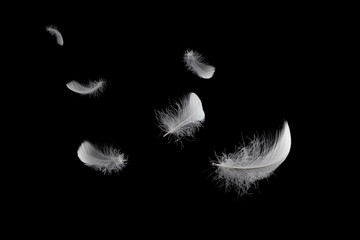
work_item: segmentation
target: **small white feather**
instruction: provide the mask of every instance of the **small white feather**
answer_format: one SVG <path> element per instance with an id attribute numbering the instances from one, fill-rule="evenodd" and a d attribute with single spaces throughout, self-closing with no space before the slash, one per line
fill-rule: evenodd
<path id="1" fill-rule="evenodd" d="M 241 146 L 236 149 L 235 153 L 231 154 L 227 154 L 223 153 L 219 158 L 217 155 L 217 161 L 211 164 L 217 167 L 216 174 L 216 179 L 224 182 L 226 191 L 232 187 L 241 195 L 245 194 L 254 183 L 259 180 L 270 176 L 275 169 L 284 161 L 290 152 L 291 144 L 291 136 L 289 126 L 287 122 L 285 122 L 281 131 L 277 133 L 274 139 L 263 137 L 252 140 L 248 146 Z"/>
<path id="2" fill-rule="evenodd" d="M 46 32 L 47 30 L 50 34 L 55 36 L 58 44 L 62 46 L 63 46 L 64 43 L 62 35 L 59 31 L 57 27 L 55 26 L 50 26 L 46 27 Z"/>
<path id="3" fill-rule="evenodd" d="M 176 101 L 175 105 L 165 109 L 165 111 L 155 111 L 159 126 L 160 129 L 165 132 L 164 137 L 170 134 L 172 136 L 178 141 L 183 137 L 193 138 L 195 133 L 202 125 L 202 123 L 205 119 L 205 113 L 204 113 L 201 101 L 195 93 L 191 93 L 187 95 L 189 96 L 182 98 L 178 104 Z"/>
<path id="4" fill-rule="evenodd" d="M 212 77 L 215 71 L 215 67 L 212 66 L 205 63 L 204 62 L 204 58 L 198 52 L 191 50 L 187 50 L 184 55 L 184 61 L 186 65 L 187 69 L 191 70 L 192 72 L 196 74 L 200 77 L 206 79 L 208 79 Z"/>
<path id="5" fill-rule="evenodd" d="M 127 161 L 124 155 L 118 150 L 111 147 L 105 147 L 102 151 L 97 148 L 87 141 L 84 141 L 79 148 L 77 153 L 80 160 L 86 165 L 102 172 L 105 174 L 108 173 L 117 172 L 123 169 Z"/>
<path id="6" fill-rule="evenodd" d="M 97 81 L 90 81 L 88 85 L 86 86 L 85 86 L 81 84 L 76 81 L 72 81 L 66 84 L 68 85 L 66 85 L 71 91 L 84 95 L 93 95 L 97 96 L 99 93 L 103 91 L 106 85 L 106 81 L 103 79 L 101 79 Z"/>

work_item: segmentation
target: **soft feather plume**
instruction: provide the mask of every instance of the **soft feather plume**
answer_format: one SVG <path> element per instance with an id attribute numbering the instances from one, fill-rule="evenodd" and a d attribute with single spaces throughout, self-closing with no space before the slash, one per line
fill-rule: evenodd
<path id="1" fill-rule="evenodd" d="M 46 28 L 46 32 L 47 30 L 50 34 L 55 36 L 58 44 L 62 46 L 63 46 L 64 43 L 63 38 L 61 34 L 56 26 L 49 26 L 47 27 Z"/>
<path id="2" fill-rule="evenodd" d="M 86 86 L 85 86 L 81 84 L 76 81 L 72 81 L 66 84 L 68 85 L 66 85 L 71 91 L 84 95 L 92 95 L 96 96 L 103 91 L 106 85 L 106 81 L 103 79 L 101 79 L 97 81 L 90 81 L 88 85 Z"/>
<path id="3" fill-rule="evenodd" d="M 289 153 L 291 145 L 291 139 L 290 130 L 287 122 L 285 122 L 281 131 L 277 133 L 274 139 L 269 139 L 264 136 L 260 138 L 256 138 L 251 141 L 249 145 L 238 147 L 234 154 L 227 154 L 223 153 L 219 158 L 217 155 L 217 161 L 212 163 L 213 165 L 217 167 L 216 172 L 216 179 L 224 182 L 225 188 L 227 190 L 232 187 L 241 195 L 246 194 L 248 190 L 256 181 L 267 177 L 285 160 Z"/>
<path id="4" fill-rule="evenodd" d="M 212 77 L 215 71 L 215 67 L 212 66 L 205 63 L 204 62 L 204 58 L 198 52 L 191 50 L 187 50 L 184 55 L 184 62 L 186 63 L 186 67 L 194 73 L 198 75 L 199 77 L 203 78 L 208 79 Z"/>
<path id="5" fill-rule="evenodd" d="M 100 150 L 87 141 L 84 141 L 79 148 L 77 153 L 80 160 L 86 165 L 102 172 L 105 174 L 108 173 L 117 172 L 121 170 L 125 165 L 127 160 L 124 155 L 118 150 L 111 147 L 106 147 L 102 150 Z"/>
<path id="6" fill-rule="evenodd" d="M 187 95 L 189 96 L 182 98 L 179 103 L 175 103 L 175 105 L 165 109 L 165 111 L 155 111 L 159 126 L 160 129 L 165 132 L 164 137 L 170 134 L 172 136 L 178 141 L 183 137 L 193 138 L 196 131 L 201 127 L 203 122 L 205 118 L 205 113 L 204 113 L 201 101 L 195 93 L 191 93 Z"/>

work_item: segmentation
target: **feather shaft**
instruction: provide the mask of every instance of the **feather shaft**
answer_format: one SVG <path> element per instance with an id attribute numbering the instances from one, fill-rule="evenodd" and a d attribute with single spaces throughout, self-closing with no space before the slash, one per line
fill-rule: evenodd
<path id="1" fill-rule="evenodd" d="M 200 112 L 200 110 L 196 112 L 191 115 L 178 125 L 172 130 L 163 135 L 163 137 L 164 137 L 171 133 L 175 131 L 179 128 L 185 124 L 190 124 L 196 121 L 191 121 L 187 123 L 186 122 L 187 120 L 191 118 L 191 117 L 199 112 Z"/>

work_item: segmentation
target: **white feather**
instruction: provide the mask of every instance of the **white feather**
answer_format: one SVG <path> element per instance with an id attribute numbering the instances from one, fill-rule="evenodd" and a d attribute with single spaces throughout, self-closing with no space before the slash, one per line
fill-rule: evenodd
<path id="1" fill-rule="evenodd" d="M 105 147 L 102 151 L 98 149 L 89 142 L 88 141 L 84 141 L 79 148 L 77 153 L 80 160 L 86 165 L 102 172 L 105 174 L 108 173 L 117 172 L 121 170 L 125 165 L 127 160 L 125 158 L 124 154 L 120 153 L 120 151 L 111 147 Z"/>
<path id="2" fill-rule="evenodd" d="M 215 71 L 215 67 L 212 66 L 205 63 L 204 64 L 204 59 L 198 52 L 191 50 L 187 50 L 184 55 L 184 62 L 186 63 L 186 67 L 201 78 L 208 79 L 212 77 Z"/>
<path id="3" fill-rule="evenodd" d="M 190 93 L 188 96 L 183 98 L 179 103 L 175 103 L 175 106 L 172 106 L 164 111 L 155 111 L 159 126 L 160 129 L 165 132 L 164 137 L 170 134 L 172 136 L 178 141 L 183 137 L 193 138 L 196 131 L 201 127 L 203 122 L 205 118 L 205 113 L 204 113 L 201 101 L 198 96 L 194 93 Z"/>
<path id="4" fill-rule="evenodd" d="M 222 154 L 213 165 L 217 167 L 216 173 L 217 173 L 216 179 L 223 181 L 226 189 L 234 187 L 240 195 L 245 194 L 251 186 L 253 184 L 258 180 L 268 177 L 286 158 L 290 152 L 291 140 L 290 130 L 287 122 L 285 122 L 281 131 L 276 134 L 275 138 L 266 138 L 265 136 L 252 140 L 249 145 L 243 147 L 241 146 L 232 154 Z"/>
<path id="5" fill-rule="evenodd" d="M 46 28 L 46 29 L 50 34 L 55 36 L 58 44 L 62 46 L 63 46 L 64 43 L 62 35 L 59 31 L 57 27 L 55 26 L 49 26 L 47 27 Z"/>
<path id="6" fill-rule="evenodd" d="M 97 81 L 92 81 L 86 86 L 85 86 L 81 84 L 76 81 L 72 81 L 66 84 L 68 85 L 66 85 L 71 91 L 84 95 L 97 95 L 104 90 L 105 84 L 106 86 L 106 81 L 103 79 L 101 79 Z"/>

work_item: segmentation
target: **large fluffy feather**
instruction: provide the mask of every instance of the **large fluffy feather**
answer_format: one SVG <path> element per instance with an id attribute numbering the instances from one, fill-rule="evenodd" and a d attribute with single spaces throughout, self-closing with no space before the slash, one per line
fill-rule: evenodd
<path id="1" fill-rule="evenodd" d="M 76 81 L 72 81 L 66 84 L 68 85 L 66 85 L 71 91 L 84 95 L 96 95 L 103 91 L 106 84 L 106 81 L 103 79 L 98 80 L 100 81 L 92 81 L 86 86 L 85 86 L 81 84 Z"/>
<path id="2" fill-rule="evenodd" d="M 290 130 L 287 122 L 285 122 L 281 131 L 277 133 L 274 139 L 263 137 L 252 140 L 249 145 L 242 147 L 238 147 L 234 154 L 223 154 L 219 157 L 217 157 L 217 161 L 212 164 L 217 167 L 216 173 L 216 179 L 224 181 L 225 188 L 228 189 L 234 187 L 240 195 L 246 193 L 250 186 L 258 180 L 268 177 L 287 157 L 289 153 L 291 145 L 291 139 Z"/>
<path id="3" fill-rule="evenodd" d="M 201 101 L 198 96 L 194 93 L 190 93 L 188 96 L 183 98 L 179 103 L 175 103 L 175 106 L 172 106 L 164 111 L 156 111 L 156 115 L 159 125 L 160 129 L 165 132 L 164 137 L 170 134 L 172 136 L 178 141 L 183 137 L 188 137 L 192 138 L 197 130 L 201 127 L 203 122 L 205 118 L 205 113 L 204 113 Z"/>
<path id="4" fill-rule="evenodd" d="M 198 52 L 191 50 L 187 50 L 184 55 L 184 61 L 186 65 L 187 68 L 197 75 L 202 78 L 208 79 L 212 77 L 215 71 L 215 67 L 212 66 L 205 63 L 204 64 L 204 59 Z"/>
<path id="5" fill-rule="evenodd" d="M 46 29 L 50 34 L 55 36 L 58 44 L 62 46 L 63 46 L 64 43 L 62 35 L 59 31 L 57 27 L 55 26 L 49 26 L 47 27 L 46 28 Z"/>
<path id="6" fill-rule="evenodd" d="M 111 147 L 107 147 L 102 151 L 97 148 L 87 141 L 84 141 L 79 148 L 77 153 L 79 158 L 82 162 L 88 166 L 105 173 L 119 172 L 125 165 L 126 161 L 124 154 L 120 153 L 120 151 Z"/>

